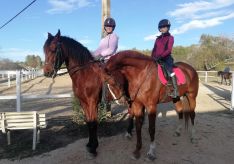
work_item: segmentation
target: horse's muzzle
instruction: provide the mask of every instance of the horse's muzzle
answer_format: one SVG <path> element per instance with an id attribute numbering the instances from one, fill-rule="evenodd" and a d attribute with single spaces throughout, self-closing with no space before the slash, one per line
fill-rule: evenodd
<path id="1" fill-rule="evenodd" d="M 47 77 L 55 78 L 56 76 L 56 72 L 54 71 L 50 72 L 44 72 L 44 76 Z"/>

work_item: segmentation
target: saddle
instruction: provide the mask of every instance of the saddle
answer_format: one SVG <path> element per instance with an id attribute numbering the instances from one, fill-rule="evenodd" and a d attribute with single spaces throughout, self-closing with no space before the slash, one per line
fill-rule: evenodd
<path id="1" fill-rule="evenodd" d="M 170 78 L 168 71 L 167 72 L 165 65 L 163 63 L 159 63 L 157 64 L 158 68 L 158 76 L 160 80 L 163 85 L 168 85 Z M 174 65 L 173 72 L 174 72 L 177 79 L 177 85 L 182 85 L 186 83 L 186 79 L 184 74 L 182 70 L 179 68 L 175 66 Z"/>

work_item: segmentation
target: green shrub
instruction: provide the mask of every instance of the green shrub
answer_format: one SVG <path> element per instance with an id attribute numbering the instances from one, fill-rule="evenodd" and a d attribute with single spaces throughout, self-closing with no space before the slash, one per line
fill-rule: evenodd
<path id="1" fill-rule="evenodd" d="M 78 99 L 74 97 L 73 96 L 72 105 L 73 109 L 75 113 L 72 119 L 73 119 L 73 121 L 79 124 L 84 124 L 85 122 L 85 117 L 84 112 L 82 108 Z M 101 122 L 106 120 L 107 118 L 106 114 L 107 114 L 105 107 L 105 105 L 102 101 L 100 104 L 99 102 L 98 109 L 98 121 Z"/>

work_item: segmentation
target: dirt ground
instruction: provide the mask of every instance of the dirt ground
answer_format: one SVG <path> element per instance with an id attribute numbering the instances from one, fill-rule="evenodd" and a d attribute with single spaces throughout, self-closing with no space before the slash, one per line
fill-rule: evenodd
<path id="1" fill-rule="evenodd" d="M 143 146 L 141 152 L 141 158 L 135 161 L 131 159 L 131 154 L 135 148 L 136 140 L 135 132 L 132 139 L 128 140 L 124 137 L 125 129 L 127 125 L 125 118 L 127 110 L 123 110 L 122 117 L 115 117 L 99 125 L 99 142 L 98 155 L 94 160 L 89 160 L 85 147 L 87 140 L 87 133 L 85 125 L 78 125 L 73 123 L 70 116 L 74 113 L 71 108 L 71 98 L 64 98 L 62 99 L 46 99 L 24 100 L 22 104 L 22 111 L 35 110 L 47 114 L 49 120 L 47 129 L 41 131 L 41 143 L 37 145 L 37 151 L 31 152 L 32 136 L 32 131 L 24 132 L 18 131 L 12 133 L 12 140 L 13 144 L 9 146 L 6 145 L 6 139 L 4 135 L 0 134 L 0 164 L 7 164 L 20 163 L 25 164 L 29 163 L 38 164 L 44 163 L 55 164 L 61 163 L 72 164 L 78 163 L 85 164 L 105 164 L 114 163 L 129 164 L 133 163 L 136 164 L 149 163 L 145 161 L 146 154 L 149 148 L 150 140 L 148 133 L 148 123 L 146 119 L 142 132 Z M 215 83 L 204 84 L 200 83 L 199 95 L 197 100 L 196 117 L 195 121 L 196 127 L 196 142 L 192 144 L 189 139 L 189 133 L 184 130 L 180 137 L 173 137 L 178 118 L 175 113 L 173 104 L 169 103 L 159 105 L 156 127 L 156 145 L 157 159 L 150 163 L 165 164 L 226 164 L 233 163 L 234 159 L 234 112 L 230 112 L 230 94 L 231 86 L 226 86 Z M 57 77 L 54 83 L 51 79 L 41 77 L 22 85 L 22 90 L 23 94 L 46 94 L 71 93 L 71 81 L 68 75 Z M 0 100 L 0 107 L 1 111 L 15 111 L 15 101 L 4 100 Z M 0 90 L 0 95 L 10 95 L 15 93 L 15 87 L 7 90 Z M 114 106 L 113 112 L 121 107 Z M 122 118 L 120 121 L 114 118 Z"/>

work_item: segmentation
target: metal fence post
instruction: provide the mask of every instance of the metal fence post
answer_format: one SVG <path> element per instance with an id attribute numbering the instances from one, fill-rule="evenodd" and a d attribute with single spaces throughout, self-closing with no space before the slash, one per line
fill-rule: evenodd
<path id="1" fill-rule="evenodd" d="M 21 71 L 17 70 L 16 73 L 16 108 L 17 112 L 20 112 L 21 110 Z"/>

